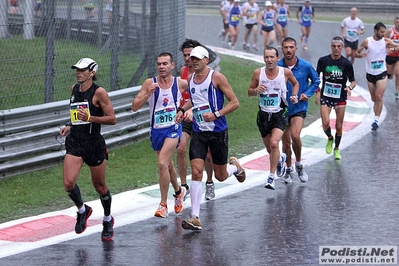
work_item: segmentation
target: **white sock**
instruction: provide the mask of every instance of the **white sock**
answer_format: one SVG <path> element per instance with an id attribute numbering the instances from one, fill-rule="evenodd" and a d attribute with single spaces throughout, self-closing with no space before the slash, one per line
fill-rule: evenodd
<path id="1" fill-rule="evenodd" d="M 379 118 L 381 118 L 379 116 L 375 116 L 374 120 L 375 118 L 375 123 L 376 121 L 378 125 L 379 122 Z"/>
<path id="2" fill-rule="evenodd" d="M 270 177 L 274 179 L 275 179 L 275 174 L 271 173 L 270 173 L 268 177 Z"/>
<path id="3" fill-rule="evenodd" d="M 110 222 L 112 220 L 112 216 L 110 214 L 109 216 L 105 216 L 103 217 L 103 221 Z"/>
<path id="4" fill-rule="evenodd" d="M 191 214 L 199 218 L 201 200 L 202 196 L 202 182 L 200 181 L 196 181 L 192 180 L 190 185 L 191 185 L 190 189 L 191 205 L 192 209 Z"/>
<path id="5" fill-rule="evenodd" d="M 81 214 L 85 212 L 85 206 L 84 203 L 82 207 L 78 209 L 78 213 Z"/>
<path id="6" fill-rule="evenodd" d="M 302 163 L 300 161 L 298 162 L 299 161 L 295 162 L 295 166 L 298 167 L 302 165 Z"/>
<path id="7" fill-rule="evenodd" d="M 232 176 L 232 175 L 238 171 L 237 167 L 235 165 L 231 164 L 227 164 L 227 169 L 228 177 Z"/>

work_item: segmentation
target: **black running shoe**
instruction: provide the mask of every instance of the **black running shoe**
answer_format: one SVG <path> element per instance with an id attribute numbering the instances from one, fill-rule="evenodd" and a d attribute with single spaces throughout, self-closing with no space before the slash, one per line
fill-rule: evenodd
<path id="1" fill-rule="evenodd" d="M 102 234 L 101 236 L 103 241 L 109 241 L 113 239 L 114 234 L 113 227 L 114 223 L 114 219 L 112 216 L 111 221 L 107 222 L 108 221 L 103 221 L 103 229 Z"/>
<path id="2" fill-rule="evenodd" d="M 81 214 L 79 213 L 77 213 L 77 221 L 75 227 L 75 231 L 77 234 L 81 234 L 82 233 L 86 230 L 87 226 L 87 221 L 90 216 L 92 213 L 92 208 L 88 206 L 85 203 L 85 212 Z"/>

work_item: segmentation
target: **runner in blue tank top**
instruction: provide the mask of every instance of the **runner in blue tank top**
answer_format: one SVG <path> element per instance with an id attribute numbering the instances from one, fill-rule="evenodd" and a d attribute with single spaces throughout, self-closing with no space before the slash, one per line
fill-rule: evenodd
<path id="1" fill-rule="evenodd" d="M 161 200 L 157 210 L 153 216 L 164 218 L 168 217 L 168 212 L 167 203 L 169 184 L 171 183 L 175 192 L 174 196 L 175 200 L 175 204 L 174 209 L 175 213 L 180 213 L 183 208 L 183 200 L 186 193 L 186 188 L 178 184 L 176 171 L 173 164 L 173 158 L 182 136 L 182 129 L 181 124 L 175 124 L 174 119 L 178 109 L 181 98 L 181 94 L 187 89 L 187 81 L 179 78 L 173 77 L 172 72 L 175 66 L 173 60 L 173 56 L 169 53 L 165 52 L 158 55 L 157 60 L 158 77 L 150 78 L 145 80 L 139 92 L 132 103 L 132 110 L 137 111 L 148 101 L 150 108 L 150 136 L 151 144 L 158 157 L 159 184 L 160 188 Z"/>
<path id="2" fill-rule="evenodd" d="M 303 44 L 303 49 L 306 50 L 308 49 L 307 45 L 308 39 L 310 34 L 312 21 L 314 22 L 315 20 L 314 9 L 310 4 L 310 0 L 305 0 L 305 4 L 299 8 L 296 15 L 297 15 L 298 22 L 301 26 L 301 34 L 299 42 Z"/>
<path id="3" fill-rule="evenodd" d="M 229 16 L 229 35 L 231 39 L 231 42 L 228 42 L 229 47 L 234 50 L 235 48 L 235 44 L 236 44 L 239 32 L 240 27 L 239 29 L 240 20 L 242 17 L 243 12 L 242 8 L 239 4 L 240 0 L 235 0 L 231 6 L 228 12 Z"/>
<path id="4" fill-rule="evenodd" d="M 279 48 L 281 45 L 282 40 L 288 36 L 288 29 L 287 25 L 288 17 L 292 22 L 292 18 L 290 12 L 289 7 L 285 2 L 284 0 L 279 0 L 276 9 L 276 27 L 277 41 Z"/>

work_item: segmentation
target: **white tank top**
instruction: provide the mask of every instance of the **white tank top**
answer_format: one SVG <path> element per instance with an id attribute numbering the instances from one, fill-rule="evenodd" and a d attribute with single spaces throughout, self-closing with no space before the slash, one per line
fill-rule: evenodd
<path id="1" fill-rule="evenodd" d="M 174 119 L 176 115 L 177 107 L 181 98 L 181 94 L 178 88 L 178 83 L 177 78 L 174 78 L 174 82 L 173 82 L 171 87 L 167 89 L 162 89 L 158 87 L 156 90 L 148 99 L 150 110 L 151 119 L 150 120 L 151 126 L 156 129 L 169 127 L 175 124 Z M 176 99 L 174 98 L 173 93 L 173 89 L 176 94 Z M 153 80 L 156 82 L 156 79 Z"/>
<path id="2" fill-rule="evenodd" d="M 374 75 L 378 75 L 382 73 L 387 70 L 386 68 L 385 59 L 387 54 L 386 51 L 386 46 L 384 38 L 381 38 L 383 39 L 377 41 L 372 38 L 374 37 L 369 37 L 367 38 L 368 42 L 368 53 L 366 57 L 366 72 L 369 74 Z"/>
<path id="3" fill-rule="evenodd" d="M 266 87 L 266 91 L 259 94 L 259 105 L 262 111 L 272 113 L 276 113 L 282 110 L 281 105 L 282 100 L 286 106 L 287 105 L 286 96 L 287 90 L 286 85 L 286 81 L 284 73 L 284 68 L 280 67 L 278 74 L 275 79 L 271 80 L 267 78 L 265 71 L 265 67 L 262 66 L 259 79 L 259 85 L 263 83 Z"/>

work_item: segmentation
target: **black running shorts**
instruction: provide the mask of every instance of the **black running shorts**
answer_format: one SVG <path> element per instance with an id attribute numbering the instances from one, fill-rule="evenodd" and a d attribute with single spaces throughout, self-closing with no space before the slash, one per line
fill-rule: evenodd
<path id="1" fill-rule="evenodd" d="M 66 153 L 74 156 L 81 157 L 85 163 L 89 166 L 98 166 L 102 164 L 105 159 L 108 159 L 106 144 L 104 139 L 101 135 L 91 139 L 85 140 L 81 140 L 76 138 L 71 135 L 68 135 L 65 141 Z"/>
<path id="2" fill-rule="evenodd" d="M 287 109 L 284 109 L 277 113 L 270 113 L 259 110 L 257 117 L 257 125 L 259 130 L 261 134 L 261 137 L 264 138 L 269 134 L 271 134 L 272 130 L 272 129 L 277 128 L 282 129 L 280 130 L 284 131 L 288 123 L 288 111 L 285 110 Z"/>
<path id="3" fill-rule="evenodd" d="M 190 160 L 197 159 L 201 159 L 205 161 L 207 155 L 208 147 L 212 157 L 212 162 L 217 165 L 223 165 L 227 164 L 228 158 L 228 130 L 220 132 L 214 132 L 210 131 L 204 132 L 195 132 L 193 131 L 190 142 L 189 155 Z"/>

